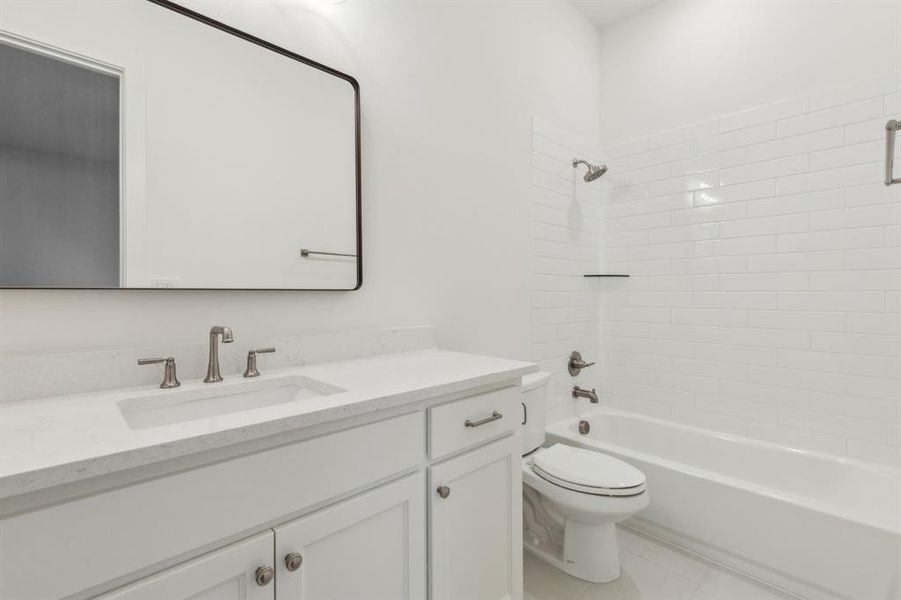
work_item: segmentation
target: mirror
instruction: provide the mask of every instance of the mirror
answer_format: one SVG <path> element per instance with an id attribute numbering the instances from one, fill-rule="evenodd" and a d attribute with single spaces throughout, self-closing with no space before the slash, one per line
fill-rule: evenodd
<path id="1" fill-rule="evenodd" d="M 0 18 L 0 288 L 358 289 L 362 281 L 360 207 L 360 120 L 358 83 L 351 77 L 163 0 L 4 0 Z"/>

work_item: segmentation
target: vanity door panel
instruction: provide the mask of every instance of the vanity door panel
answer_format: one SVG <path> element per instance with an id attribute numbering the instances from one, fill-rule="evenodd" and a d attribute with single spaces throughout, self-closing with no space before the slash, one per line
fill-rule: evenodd
<path id="1" fill-rule="evenodd" d="M 429 492 L 430 516 L 430 548 L 431 600 L 518 600 L 522 597 L 521 464 L 521 437 L 513 435 L 431 467 Z"/>
<path id="2" fill-rule="evenodd" d="M 99 597 L 100 600 L 275 600 L 275 586 L 271 579 L 266 583 L 256 581 L 258 569 L 272 568 L 274 533 L 270 530 L 266 532 L 187 562 Z"/>
<path id="3" fill-rule="evenodd" d="M 399 481 L 371 491 L 276 528 L 277 600 L 363 599 L 368 600 L 423 600 L 426 595 L 426 523 L 423 474 L 417 473 Z"/>

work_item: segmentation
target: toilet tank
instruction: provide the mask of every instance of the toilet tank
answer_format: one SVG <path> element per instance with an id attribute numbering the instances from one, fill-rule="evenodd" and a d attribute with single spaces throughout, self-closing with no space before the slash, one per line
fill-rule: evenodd
<path id="1" fill-rule="evenodd" d="M 544 372 L 537 372 L 522 377 L 523 428 L 522 432 L 523 450 L 523 456 L 543 445 L 545 439 L 546 407 L 549 387 L 548 383 L 550 375 Z"/>

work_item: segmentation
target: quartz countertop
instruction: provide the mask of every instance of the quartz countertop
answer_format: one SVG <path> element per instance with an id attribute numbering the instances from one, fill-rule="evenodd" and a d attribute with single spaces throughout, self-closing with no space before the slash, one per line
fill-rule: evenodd
<path id="1" fill-rule="evenodd" d="M 260 380 L 298 375 L 340 388 L 341 392 L 167 425 L 131 430 L 118 407 L 121 400 L 158 390 L 154 385 L 0 404 L 0 499 L 132 469 L 153 463 L 353 417 L 365 415 L 479 387 L 508 381 L 537 370 L 536 364 L 434 349 L 286 368 L 262 373 Z M 247 381 L 234 374 L 215 386 L 229 387 Z M 184 381 L 180 389 L 210 387 L 199 380 Z"/>

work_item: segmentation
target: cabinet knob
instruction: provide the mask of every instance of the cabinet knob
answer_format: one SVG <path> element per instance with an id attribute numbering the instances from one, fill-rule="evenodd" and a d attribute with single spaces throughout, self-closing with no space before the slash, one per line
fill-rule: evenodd
<path id="1" fill-rule="evenodd" d="M 292 572 L 298 570 L 302 564 L 303 560 L 303 557 L 300 553 L 294 552 L 285 555 L 285 565 L 288 571 Z"/>
<path id="2" fill-rule="evenodd" d="M 450 489 L 447 485 L 442 485 L 437 488 L 437 492 L 439 496 L 443 499 L 447 498 L 450 494 Z"/>
<path id="3" fill-rule="evenodd" d="M 261 566 L 256 569 L 255 574 L 255 582 L 260 586 L 266 586 L 273 580 L 274 576 L 274 571 L 271 567 L 265 566 Z"/>

